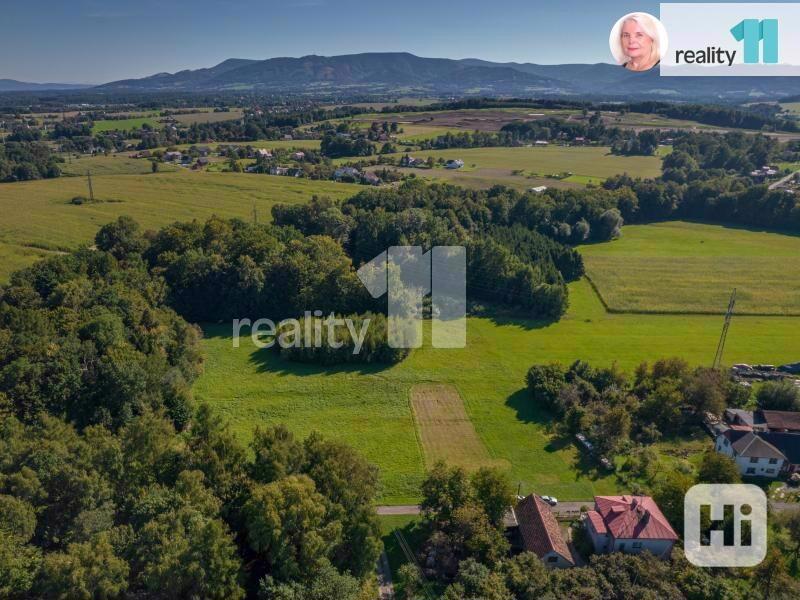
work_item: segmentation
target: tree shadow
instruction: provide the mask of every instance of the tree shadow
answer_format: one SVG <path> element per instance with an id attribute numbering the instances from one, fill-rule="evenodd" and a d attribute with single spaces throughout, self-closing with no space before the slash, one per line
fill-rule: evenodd
<path id="1" fill-rule="evenodd" d="M 351 373 L 363 375 L 377 374 L 394 366 L 388 363 L 359 363 L 321 364 L 292 361 L 281 356 L 279 350 L 272 348 L 262 348 L 251 354 L 250 363 L 254 364 L 258 373 L 269 373 L 281 376 L 291 375 L 296 376 L 334 375 L 346 373 Z"/>

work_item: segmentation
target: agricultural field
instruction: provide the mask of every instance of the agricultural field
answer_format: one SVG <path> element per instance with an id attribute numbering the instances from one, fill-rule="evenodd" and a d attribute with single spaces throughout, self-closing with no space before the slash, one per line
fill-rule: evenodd
<path id="1" fill-rule="evenodd" d="M 260 219 L 268 219 L 272 205 L 283 202 L 305 202 L 314 194 L 342 198 L 354 194 L 360 187 L 349 184 L 246 174 L 193 172 L 181 168 L 174 172 L 140 175 L 99 175 L 91 177 L 96 202 L 73 205 L 70 200 L 77 196 L 89 197 L 86 177 L 69 177 L 0 185 L 0 258 L 0 281 L 5 281 L 10 273 L 33 262 L 47 251 L 65 250 L 91 243 L 98 228 L 121 215 L 128 215 L 136 219 L 145 227 L 154 228 L 176 220 L 204 219 L 214 214 L 229 217 L 252 219 L 254 207 Z M 111 161 L 127 159 L 99 157 L 81 159 L 77 161 Z M 143 164 L 150 168 L 150 161 L 138 160 Z M 86 174 L 82 166 L 78 174 Z"/>
<path id="2" fill-rule="evenodd" d="M 134 117 L 136 118 L 102 120 L 94 122 L 92 129 L 92 134 L 95 135 L 103 132 L 117 130 L 124 131 L 128 131 L 136 129 L 140 129 L 143 125 L 148 124 L 154 129 L 162 127 L 158 122 L 158 117 Z"/>
<path id="3" fill-rule="evenodd" d="M 736 314 L 757 314 L 800 315 L 800 272 L 792 266 L 800 252 L 800 236 L 776 234 L 734 227 L 682 222 L 668 222 L 659 224 L 625 226 L 620 239 L 610 243 L 583 246 L 580 250 L 584 257 L 588 274 L 610 310 L 617 312 L 656 312 L 724 314 L 733 288 L 737 289 Z"/>
<path id="4" fill-rule="evenodd" d="M 575 447 L 571 440 L 555 435 L 551 416 L 531 403 L 524 387 L 524 375 L 531 364 L 554 361 L 569 363 L 579 358 L 606 367 L 615 362 L 630 373 L 639 363 L 677 354 L 696 365 L 711 364 L 723 322 L 721 316 L 616 314 L 607 312 L 589 283 L 583 280 L 570 284 L 570 309 L 558 323 L 512 318 L 469 317 L 467 345 L 465 349 L 433 349 L 427 344 L 396 366 L 352 365 L 331 368 L 287 362 L 272 350 L 258 350 L 244 337 L 239 348 L 233 348 L 230 324 L 205 326 L 206 370 L 194 387 L 198 401 L 207 402 L 231 421 L 234 431 L 247 441 L 256 425 L 285 423 L 301 437 L 315 430 L 353 445 L 382 469 L 382 503 L 410 503 L 418 500 L 418 487 L 424 476 L 426 455 L 412 407 L 412 389 L 419 384 L 442 384 L 458 391 L 465 411 L 490 459 L 506 462 L 511 479 L 520 484 L 523 493 L 534 491 L 555 495 L 563 500 L 585 500 L 596 494 L 609 494 L 624 491 L 615 476 L 602 475 Z M 761 362 L 777 364 L 800 358 L 800 338 L 797 334 L 797 318 L 739 316 L 730 327 L 725 362 Z M 460 460 L 459 445 L 450 443 L 452 428 L 443 428 L 441 448 L 450 448 L 454 462 Z"/>
<path id="5" fill-rule="evenodd" d="M 640 177 L 655 177 L 660 174 L 661 160 L 659 156 L 624 156 L 612 155 L 607 147 L 583 147 L 550 145 L 545 147 L 506 147 L 457 149 L 422 151 L 413 154 L 418 158 L 462 159 L 466 165 L 461 169 L 451 170 L 441 168 L 427 169 L 400 169 L 426 179 L 443 179 L 470 187 L 489 187 L 496 184 L 504 184 L 521 189 L 542 185 L 554 187 L 575 187 L 590 183 L 599 184 L 612 175 L 624 173 Z M 566 172 L 573 174 L 563 179 L 557 177 Z M 403 153 L 389 155 L 399 159 Z M 340 163 L 353 159 L 339 159 Z"/>
<path id="6" fill-rule="evenodd" d="M 209 109 L 207 110 L 199 110 L 195 113 L 174 115 L 173 118 L 180 124 L 189 126 L 196 123 L 214 123 L 241 119 L 244 113 L 242 109 L 232 109 L 226 112 L 216 112 Z"/>
<path id="7" fill-rule="evenodd" d="M 151 161 L 144 159 L 132 159 L 125 153 L 108 155 L 86 156 L 81 155 L 77 159 L 75 155 L 64 155 L 65 162 L 59 165 L 63 175 L 85 176 L 88 170 L 93 176 L 108 175 L 138 175 L 149 174 L 153 171 Z M 159 163 L 159 169 L 163 172 L 169 172 L 177 170 L 176 166 L 166 163 Z"/>

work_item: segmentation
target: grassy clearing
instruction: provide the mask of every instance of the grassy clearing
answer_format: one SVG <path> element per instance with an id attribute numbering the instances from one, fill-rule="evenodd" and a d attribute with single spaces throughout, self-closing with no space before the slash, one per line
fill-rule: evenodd
<path id="1" fill-rule="evenodd" d="M 521 484 L 523 494 L 532 491 L 554 495 L 563 500 L 586 500 L 597 494 L 612 494 L 624 491 L 615 477 L 600 473 L 568 440 L 553 435 L 551 416 L 530 403 L 523 378 L 531 363 L 584 359 L 600 366 L 615 362 L 630 372 L 639 362 L 680 355 L 693 364 L 711 364 L 723 320 L 717 316 L 611 314 L 606 311 L 586 280 L 570 284 L 570 310 L 557 324 L 520 319 L 469 318 L 466 349 L 434 349 L 427 344 L 400 364 L 385 368 L 376 365 L 323 368 L 284 361 L 273 351 L 255 349 L 246 338 L 239 349 L 232 348 L 230 324 L 205 327 L 206 371 L 194 387 L 198 400 L 210 403 L 230 420 L 234 431 L 247 442 L 256 424 L 285 423 L 300 436 L 315 430 L 353 445 L 381 468 L 383 503 L 409 503 L 417 500 L 425 462 L 409 403 L 411 388 L 421 383 L 449 384 L 457 389 L 476 432 L 491 458 L 508 461 L 510 478 Z M 761 362 L 779 364 L 800 357 L 800 338 L 797 334 L 798 320 L 786 317 L 738 317 L 731 326 L 726 353 L 727 362 Z"/>
<path id="2" fill-rule="evenodd" d="M 103 120 L 97 121 L 93 124 L 92 131 L 94 135 L 104 132 L 116 130 L 124 131 L 128 131 L 141 128 L 144 124 L 148 124 L 155 129 L 161 126 L 155 118 L 145 117 L 113 120 Z"/>
<path id="3" fill-rule="evenodd" d="M 438 168 L 427 170 L 416 169 L 409 171 L 427 179 L 442 179 L 470 187 L 490 187 L 496 184 L 504 184 L 521 190 L 540 185 L 555 187 L 574 187 L 591 183 L 598 184 L 614 174 L 627 173 L 632 176 L 653 177 L 660 175 L 660 156 L 623 156 L 611 155 L 608 147 L 569 147 L 552 145 L 545 147 L 512 147 L 456 149 L 421 151 L 412 154 L 419 158 L 463 159 L 465 166 L 461 171 Z M 551 176 L 571 171 L 572 176 L 560 180 Z M 339 159 L 335 162 L 347 162 L 353 159 Z M 403 152 L 389 156 L 401 157 Z"/>
<path id="4" fill-rule="evenodd" d="M 507 467 L 508 463 L 491 459 L 486 449 L 476 433 L 472 423 L 466 413 L 462 399 L 457 390 L 453 386 L 434 384 L 415 385 L 411 390 L 411 405 L 425 459 L 425 465 L 429 468 L 440 460 L 472 471 L 484 466 Z"/>
<path id="5" fill-rule="evenodd" d="M 737 288 L 737 314 L 771 314 L 800 315 L 800 273 L 792 266 L 800 252 L 800 236 L 784 235 L 724 226 L 682 222 L 669 222 L 642 226 L 626 226 L 620 239 L 611 243 L 585 246 L 581 248 L 589 275 L 607 304 L 613 311 L 696 313 L 725 313 L 732 288 Z"/>
<path id="6" fill-rule="evenodd" d="M 108 156 L 82 156 L 78 159 L 73 156 L 65 157 L 65 161 L 60 166 L 63 175 L 85 176 L 88 170 L 93 176 L 108 175 L 126 175 L 149 174 L 153 171 L 151 161 L 144 159 L 134 159 L 125 154 L 112 154 Z M 160 171 L 167 172 L 177 171 L 178 167 L 162 162 L 159 166 Z"/>
<path id="7" fill-rule="evenodd" d="M 69 249 L 91 242 L 98 228 L 121 215 L 131 215 L 145 227 L 155 228 L 176 220 L 204 219 L 213 214 L 252 219 L 254 206 L 260 219 L 269 219 L 271 207 L 280 202 L 306 202 L 315 193 L 341 198 L 353 195 L 360 187 L 345 184 L 246 174 L 192 172 L 182 169 L 174 172 L 132 176 L 126 175 L 99 175 L 92 178 L 95 197 L 101 202 L 76 206 L 69 203 L 74 196 L 89 196 L 86 177 L 64 177 L 57 179 L 5 184 L 0 185 L 0 254 L 5 260 L 0 261 L 0 281 L 6 280 L 11 271 L 29 265 L 43 253 L 30 245 L 49 250 Z M 103 157 L 99 160 L 117 161 L 126 159 Z M 138 161 L 149 167 L 149 160 Z"/>
<path id="8" fill-rule="evenodd" d="M 215 112 L 211 110 L 198 111 L 197 113 L 174 115 L 174 119 L 179 123 L 186 125 L 190 125 L 198 123 L 214 123 L 241 119 L 244 113 L 239 109 L 233 109 L 227 112 Z"/>

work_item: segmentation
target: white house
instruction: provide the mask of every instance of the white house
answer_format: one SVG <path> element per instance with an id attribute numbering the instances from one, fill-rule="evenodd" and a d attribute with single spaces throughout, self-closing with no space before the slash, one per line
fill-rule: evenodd
<path id="1" fill-rule="evenodd" d="M 741 474 L 745 476 L 756 476 L 774 478 L 778 476 L 787 461 L 786 457 L 783 452 L 767 441 L 760 435 L 751 431 L 728 429 L 717 436 L 715 446 L 717 451 L 733 459 L 737 465 Z"/>
<path id="2" fill-rule="evenodd" d="M 596 553 L 622 552 L 635 554 L 648 551 L 657 556 L 665 559 L 669 557 L 674 544 L 678 540 L 678 536 L 652 498 L 648 496 L 599 496 L 595 497 L 595 509 L 587 512 L 585 523 Z"/>
<path id="3" fill-rule="evenodd" d="M 463 168 L 464 164 L 463 160 L 457 159 L 453 160 L 448 160 L 445 166 L 445 168 L 450 169 L 458 169 Z"/>

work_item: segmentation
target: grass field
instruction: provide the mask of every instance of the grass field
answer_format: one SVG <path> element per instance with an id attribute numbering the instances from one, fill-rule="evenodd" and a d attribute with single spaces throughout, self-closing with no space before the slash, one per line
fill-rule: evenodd
<path id="1" fill-rule="evenodd" d="M 113 130 L 128 131 L 141 128 L 144 124 L 148 124 L 155 129 L 161 127 L 156 118 L 148 117 L 138 117 L 134 118 L 114 120 L 113 119 L 96 121 L 93 125 L 92 130 L 93 135 L 104 132 Z"/>
<path id="2" fill-rule="evenodd" d="M 644 312 L 684 312 L 725 314 L 732 288 L 737 288 L 736 313 L 741 314 L 771 314 L 800 315 L 800 271 L 793 267 L 796 257 L 800 255 L 800 236 L 776 234 L 731 227 L 681 222 L 670 222 L 644 226 L 632 225 L 624 227 L 622 237 L 611 243 L 584 246 L 580 250 L 584 257 L 588 273 L 609 308 L 615 311 Z"/>
<path id="3" fill-rule="evenodd" d="M 43 250 L 57 250 L 73 248 L 81 244 L 91 243 L 98 228 L 120 215 L 131 215 L 145 227 L 154 228 L 176 220 L 202 219 L 214 215 L 252 219 L 254 206 L 260 219 L 269 219 L 272 204 L 283 202 L 305 202 L 314 194 L 322 194 L 337 198 L 349 197 L 360 188 L 355 185 L 246 174 L 193 172 L 181 169 L 174 172 L 143 175 L 100 175 L 92 177 L 95 198 L 101 202 L 76 206 L 69 203 L 74 196 L 89 196 L 86 177 L 71 177 L 0 185 L 0 258 L 0 281 L 4 281 L 12 271 L 27 265 L 43 254 Z M 80 160 L 112 163 L 126 158 L 101 158 Z M 150 167 L 149 161 L 139 160 L 134 162 Z"/>
<path id="4" fill-rule="evenodd" d="M 439 460 L 471 470 L 475 470 L 484 466 L 507 468 L 509 464 L 501 460 L 492 460 L 477 434 L 471 421 L 466 413 L 463 401 L 455 387 L 449 385 L 433 384 L 421 384 L 413 386 L 410 392 L 412 410 L 424 456 L 426 468 L 430 468 Z"/>
<path id="5" fill-rule="evenodd" d="M 82 156 L 78 159 L 73 156 L 65 157 L 65 162 L 59 165 L 63 175 L 85 176 L 88 170 L 93 176 L 106 175 L 125 175 L 148 174 L 152 172 L 152 162 L 145 159 L 132 159 L 126 154 L 113 154 L 108 156 Z M 162 162 L 158 168 L 163 172 L 172 172 L 178 170 L 176 166 Z M 3 191 L 0 187 L 0 196 Z"/>
<path id="6" fill-rule="evenodd" d="M 256 424 L 283 423 L 302 436 L 314 430 L 354 445 L 382 470 L 383 503 L 406 503 L 418 500 L 418 487 L 423 477 L 425 460 L 410 406 L 411 387 L 423 383 L 448 384 L 457 389 L 476 432 L 491 459 L 508 461 L 510 478 L 521 484 L 523 493 L 535 491 L 575 501 L 623 491 L 614 476 L 601 475 L 575 448 L 570 440 L 553 435 L 550 415 L 532 405 L 524 388 L 524 374 L 532 363 L 584 359 L 599 366 L 614 363 L 629 371 L 641 362 L 677 355 L 695 364 L 711 364 L 723 322 L 720 316 L 612 314 L 605 310 L 589 284 L 584 280 L 570 284 L 570 309 L 558 324 L 519 319 L 469 318 L 466 349 L 433 349 L 427 344 L 398 365 L 385 368 L 376 365 L 324 368 L 287 362 L 269 350 L 257 350 L 244 341 L 239 349 L 232 349 L 230 325 L 206 326 L 206 371 L 194 387 L 197 398 L 210 403 L 230 420 L 236 433 L 248 441 Z M 800 358 L 799 320 L 786 317 L 737 317 L 730 328 L 725 362 L 761 362 L 779 364 Z"/>
<path id="7" fill-rule="evenodd" d="M 187 114 L 174 115 L 174 119 L 179 123 L 186 125 L 191 125 L 197 123 L 214 123 L 241 119 L 244 113 L 239 109 L 233 109 L 227 112 L 215 112 L 212 110 L 207 110 L 199 111 L 195 113 Z"/>
<path id="8" fill-rule="evenodd" d="M 661 159 L 657 156 L 622 156 L 612 155 L 607 147 L 569 147 L 553 145 L 545 147 L 509 147 L 458 149 L 423 151 L 413 153 L 416 158 L 427 158 L 462 159 L 466 166 L 460 170 L 437 168 L 429 170 L 415 169 L 407 171 L 427 179 L 442 179 L 472 187 L 489 187 L 496 184 L 504 184 L 521 189 L 542 185 L 557 187 L 573 187 L 590 183 L 600 183 L 612 175 L 626 173 L 632 176 L 653 177 L 660 175 Z M 556 179 L 550 176 L 571 171 L 572 176 L 562 179 Z M 340 163 L 353 159 L 339 159 Z M 403 153 L 389 156 L 401 157 Z M 515 175 L 515 171 L 523 173 Z"/>

